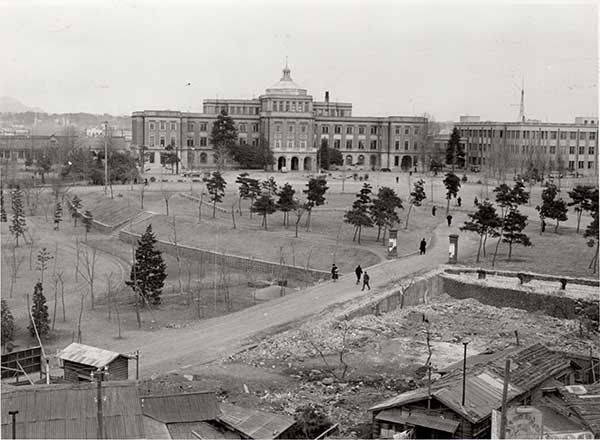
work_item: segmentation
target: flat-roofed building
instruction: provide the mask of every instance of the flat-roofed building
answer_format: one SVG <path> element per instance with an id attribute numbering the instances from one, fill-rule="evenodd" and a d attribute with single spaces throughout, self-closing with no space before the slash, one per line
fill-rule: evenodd
<path id="1" fill-rule="evenodd" d="M 466 163 L 468 167 L 477 166 L 496 172 L 523 173 L 530 169 L 535 169 L 542 174 L 569 172 L 581 176 L 598 176 L 598 117 L 577 117 L 573 123 L 557 123 L 528 120 L 517 122 L 480 121 L 478 116 L 460 117 L 460 121 L 456 124 L 466 148 Z"/>

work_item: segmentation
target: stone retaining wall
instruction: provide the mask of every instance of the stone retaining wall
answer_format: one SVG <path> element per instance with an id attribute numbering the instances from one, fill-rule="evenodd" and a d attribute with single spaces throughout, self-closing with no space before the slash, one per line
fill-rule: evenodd
<path id="1" fill-rule="evenodd" d="M 600 300 L 584 300 L 558 294 L 539 293 L 507 288 L 502 288 L 491 286 L 483 286 L 479 283 L 453 279 L 444 273 L 456 273 L 454 269 L 443 269 L 429 272 L 415 279 L 413 283 L 403 294 L 401 288 L 395 288 L 376 294 L 364 301 L 352 304 L 338 315 L 338 319 L 352 318 L 369 314 L 376 314 L 385 313 L 400 307 L 408 307 L 429 302 L 428 299 L 445 293 L 457 299 L 473 298 L 484 304 L 499 307 L 510 307 L 533 312 L 539 312 L 562 319 L 574 319 L 583 317 L 593 322 L 598 328 Z M 517 272 L 503 272 L 502 276 L 517 276 Z M 538 279 L 554 278 L 559 279 L 560 277 L 540 275 Z M 409 282 L 407 277 L 403 284 Z"/>
<path id="2" fill-rule="evenodd" d="M 181 257 L 190 259 L 196 261 L 203 261 L 210 264 L 216 264 L 221 265 L 244 272 L 252 271 L 271 276 L 272 279 L 283 280 L 290 279 L 315 281 L 328 279 L 329 272 L 320 271 L 312 269 L 308 269 L 286 265 L 282 265 L 272 262 L 228 254 L 221 253 L 183 245 L 179 245 L 176 247 L 173 243 L 157 240 L 156 247 L 163 252 L 175 256 L 178 248 Z M 132 244 L 136 244 L 141 235 L 122 230 L 119 233 L 119 239 L 124 242 Z"/>
<path id="3" fill-rule="evenodd" d="M 428 299 L 439 294 L 443 290 L 442 281 L 439 270 L 434 270 L 415 278 L 410 286 L 403 291 L 400 287 L 377 294 L 365 301 L 352 305 L 340 314 L 340 318 L 352 318 L 369 314 L 373 314 L 377 315 L 391 311 L 399 307 L 401 308 L 413 306 L 420 304 L 427 303 Z M 409 277 L 401 283 L 405 285 L 409 283 Z"/>

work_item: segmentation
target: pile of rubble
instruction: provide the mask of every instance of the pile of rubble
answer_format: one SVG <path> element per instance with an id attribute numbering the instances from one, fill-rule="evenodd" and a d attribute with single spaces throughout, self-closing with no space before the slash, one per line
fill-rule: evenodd
<path id="1" fill-rule="evenodd" d="M 446 295 L 442 295 L 429 304 L 393 311 L 380 316 L 367 315 L 348 320 L 340 320 L 331 312 L 326 316 L 318 316 L 306 322 L 301 326 L 262 340 L 256 348 L 233 357 L 232 359 L 258 366 L 277 361 L 292 363 L 297 360 L 338 353 L 344 345 L 347 350 L 354 351 L 387 339 L 407 340 L 407 350 L 426 351 L 424 332 L 428 328 L 432 346 L 444 343 L 460 346 L 463 339 L 469 338 L 473 350 L 498 349 L 515 342 L 517 335 L 521 344 L 541 342 L 549 347 L 574 352 L 587 352 L 591 342 L 589 335 L 580 336 L 580 321 L 559 319 L 514 308 L 499 308 L 482 304 L 474 299 L 456 300 Z"/>

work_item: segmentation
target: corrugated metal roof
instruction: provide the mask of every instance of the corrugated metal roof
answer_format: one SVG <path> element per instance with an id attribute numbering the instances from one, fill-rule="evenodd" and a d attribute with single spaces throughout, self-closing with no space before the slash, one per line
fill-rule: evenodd
<path id="1" fill-rule="evenodd" d="M 60 359 L 78 363 L 85 365 L 89 365 L 97 368 L 101 368 L 111 363 L 115 359 L 120 356 L 128 357 L 119 353 L 117 353 L 99 348 L 77 343 L 72 343 L 59 353 L 58 356 Z"/>
<path id="2" fill-rule="evenodd" d="M 293 425 L 295 422 L 293 417 L 274 414 L 264 412 L 245 408 L 235 405 L 224 403 L 220 403 L 221 414 L 217 419 L 230 426 L 245 436 L 254 439 L 274 439 Z"/>
<path id="3" fill-rule="evenodd" d="M 93 383 L 82 383 L 80 384 L 68 384 L 24 386 L 15 390 L 3 391 L 1 396 L 2 404 L 2 438 L 10 438 L 12 434 L 11 418 L 7 411 L 18 410 L 17 421 L 17 438 L 97 438 L 97 406 L 96 401 L 97 385 Z M 117 381 L 111 381 L 102 383 L 104 424 L 105 438 L 144 438 L 141 410 L 135 382 Z"/>
<path id="4" fill-rule="evenodd" d="M 170 438 L 175 440 L 194 439 L 196 438 L 194 433 L 204 439 L 226 439 L 237 440 L 241 439 L 241 436 L 235 432 L 225 429 L 221 429 L 208 422 L 192 422 L 190 423 L 172 423 L 167 425 Z"/>
<path id="5" fill-rule="evenodd" d="M 570 366 L 570 361 L 562 354 L 551 351 L 541 344 L 536 344 L 529 347 L 506 350 L 487 359 L 479 357 L 472 365 L 467 364 L 467 371 L 465 401 L 465 407 L 462 406 L 462 369 L 451 371 L 440 379 L 432 384 L 432 397 L 436 399 L 473 423 L 477 422 L 491 414 L 491 410 L 501 407 L 501 401 L 505 363 L 507 357 L 512 358 L 508 396 L 509 400 L 534 388 L 544 381 Z M 388 408 L 404 405 L 427 398 L 429 392 L 425 386 L 387 400 L 370 408 L 369 411 L 376 411 Z"/>
<path id="6" fill-rule="evenodd" d="M 216 419 L 219 412 L 215 394 L 212 392 L 197 392 L 195 393 L 184 393 L 168 395 L 153 395 L 140 398 L 141 405 L 143 414 L 163 423 L 197 422 Z"/>
<path id="7" fill-rule="evenodd" d="M 570 392 L 567 387 L 564 387 L 559 389 L 561 395 L 566 402 L 567 406 L 579 416 L 593 433 L 597 438 L 600 434 L 600 384 L 594 384 L 592 385 L 584 385 L 586 392 L 583 394 L 577 394 Z"/>
<path id="8" fill-rule="evenodd" d="M 394 423 L 416 425 L 450 433 L 454 433 L 460 424 L 460 421 L 447 419 L 437 416 L 415 412 L 405 413 L 398 409 L 387 409 L 377 414 L 376 419 L 384 421 L 389 421 Z"/>

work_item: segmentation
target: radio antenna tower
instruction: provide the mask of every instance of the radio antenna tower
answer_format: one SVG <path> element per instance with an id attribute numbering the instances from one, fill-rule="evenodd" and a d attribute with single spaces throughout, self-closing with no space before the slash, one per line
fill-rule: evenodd
<path id="1" fill-rule="evenodd" d="M 525 117 L 524 98 L 524 79 L 523 77 L 522 82 L 521 93 L 520 106 L 518 122 L 525 122 Z"/>

